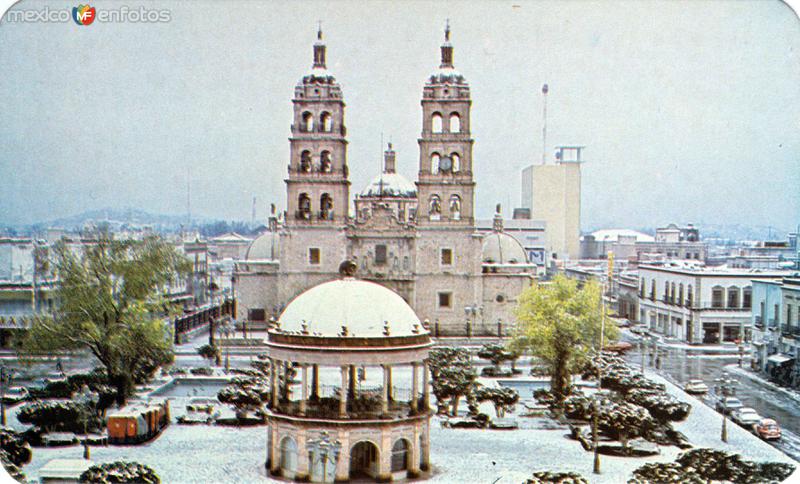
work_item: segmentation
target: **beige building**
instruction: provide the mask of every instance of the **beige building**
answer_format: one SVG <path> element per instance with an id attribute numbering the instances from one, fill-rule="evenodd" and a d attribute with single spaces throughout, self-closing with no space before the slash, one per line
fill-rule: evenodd
<path id="1" fill-rule="evenodd" d="M 557 147 L 555 164 L 545 164 L 531 165 L 522 171 L 522 206 L 532 210 L 532 219 L 543 221 L 546 225 L 546 244 L 550 257 L 557 260 L 570 259 L 575 260 L 580 257 L 581 174 L 581 163 L 580 154 L 583 147 Z"/>
<path id="2" fill-rule="evenodd" d="M 295 89 L 294 108 L 287 183 L 287 212 L 281 224 L 275 216 L 270 222 L 271 230 L 254 241 L 245 258 L 236 268 L 237 318 L 255 321 L 276 318 L 292 300 L 307 289 L 337 277 L 339 264 L 346 259 L 355 262 L 360 279 L 376 282 L 395 291 L 429 324 L 432 334 L 507 334 L 513 325 L 512 309 L 519 293 L 532 282 L 536 266 L 528 262 L 524 248 L 512 237 L 503 232 L 502 216 L 489 235 L 479 233 L 474 215 L 473 142 L 470 121 L 472 99 L 466 78 L 455 69 L 448 28 L 441 50 L 441 65 L 426 81 L 422 95 L 422 123 L 416 184 L 409 182 L 395 171 L 397 155 L 390 145 L 384 156 L 384 171 L 355 197 L 355 217 L 348 213 L 350 202 L 343 90 L 326 68 L 326 48 L 320 37 L 314 47 L 313 71 L 302 78 Z"/>

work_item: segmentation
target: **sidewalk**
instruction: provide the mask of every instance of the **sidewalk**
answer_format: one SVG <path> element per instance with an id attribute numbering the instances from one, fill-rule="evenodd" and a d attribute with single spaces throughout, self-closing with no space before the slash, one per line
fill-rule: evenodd
<path id="1" fill-rule="evenodd" d="M 768 380 L 746 368 L 741 368 L 735 364 L 725 365 L 725 369 L 731 373 L 746 377 L 762 386 L 781 393 L 790 398 L 796 401 L 800 404 L 800 392 L 789 389 L 776 384 Z"/>

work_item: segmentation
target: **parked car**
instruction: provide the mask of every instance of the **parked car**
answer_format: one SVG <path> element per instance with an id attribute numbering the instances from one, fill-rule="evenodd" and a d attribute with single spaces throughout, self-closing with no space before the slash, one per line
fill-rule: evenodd
<path id="1" fill-rule="evenodd" d="M 733 397 L 727 397 L 717 401 L 716 406 L 716 410 L 727 415 L 743 407 L 743 403 L 737 398 Z"/>
<path id="2" fill-rule="evenodd" d="M 755 410 L 749 407 L 743 407 L 738 410 L 732 412 L 732 420 L 736 423 L 748 429 L 752 429 L 754 425 L 760 422 L 762 418 Z"/>
<path id="3" fill-rule="evenodd" d="M 687 382 L 684 387 L 684 391 L 689 394 L 698 395 L 706 394 L 709 390 L 707 385 L 701 380 L 697 379 L 692 379 Z"/>
<path id="4" fill-rule="evenodd" d="M 765 440 L 777 440 L 781 438 L 782 434 L 780 428 L 775 420 L 768 418 L 764 418 L 754 426 L 754 431 L 759 437 Z"/>

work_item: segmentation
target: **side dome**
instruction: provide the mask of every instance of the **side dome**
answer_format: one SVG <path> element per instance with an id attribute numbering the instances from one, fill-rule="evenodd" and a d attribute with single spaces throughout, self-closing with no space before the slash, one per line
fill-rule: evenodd
<path id="1" fill-rule="evenodd" d="M 277 231 L 268 231 L 258 237 L 249 245 L 245 255 L 245 260 L 253 261 L 256 260 L 278 260 L 280 257 L 280 237 Z"/>
<path id="2" fill-rule="evenodd" d="M 503 264 L 528 264 L 526 252 L 520 243 L 510 235 L 500 232 L 495 232 L 484 236 L 482 247 L 481 261 L 484 263 Z"/>
<path id="3" fill-rule="evenodd" d="M 382 173 L 373 179 L 370 183 L 360 194 L 361 197 L 385 197 L 408 198 L 416 198 L 417 194 L 415 185 L 406 178 L 398 173 Z"/>
<path id="4" fill-rule="evenodd" d="M 321 284 L 306 291 L 290 302 L 278 320 L 278 331 L 291 334 L 327 337 L 377 338 L 415 336 L 426 333 L 414 311 L 398 294 L 387 288 L 378 284 L 347 277 L 346 278 Z"/>

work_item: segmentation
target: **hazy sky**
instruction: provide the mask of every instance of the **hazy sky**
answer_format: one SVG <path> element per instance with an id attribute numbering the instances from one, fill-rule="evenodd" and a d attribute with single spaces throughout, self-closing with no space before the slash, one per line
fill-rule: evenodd
<path id="1" fill-rule="evenodd" d="M 519 206 L 520 169 L 541 159 L 541 84 L 549 83 L 548 153 L 557 144 L 584 144 L 582 227 L 659 226 L 669 222 L 768 224 L 788 231 L 800 222 L 800 22 L 791 10 L 779 1 L 501 2 L 190 2 L 92 2 L 98 11 L 126 7 L 170 10 L 170 23 L 1 23 L 0 28 L 0 224 L 52 219 L 90 209 L 135 207 L 158 213 L 186 213 L 187 175 L 191 180 L 191 205 L 194 215 L 250 220 L 252 197 L 257 196 L 259 217 L 265 216 L 270 201 L 284 208 L 293 87 L 310 68 L 318 19 L 322 21 L 328 48 L 328 67 L 342 84 L 345 99 L 352 195 L 364 188 L 381 167 L 381 132 L 398 151 L 398 170 L 412 180 L 416 178 L 421 120 L 420 98 L 425 80 L 438 66 L 445 19 L 450 18 L 456 67 L 470 82 L 478 216 L 489 218 L 496 204 Z M 14 9 L 71 9 L 77 2 L 21 2 Z"/>

